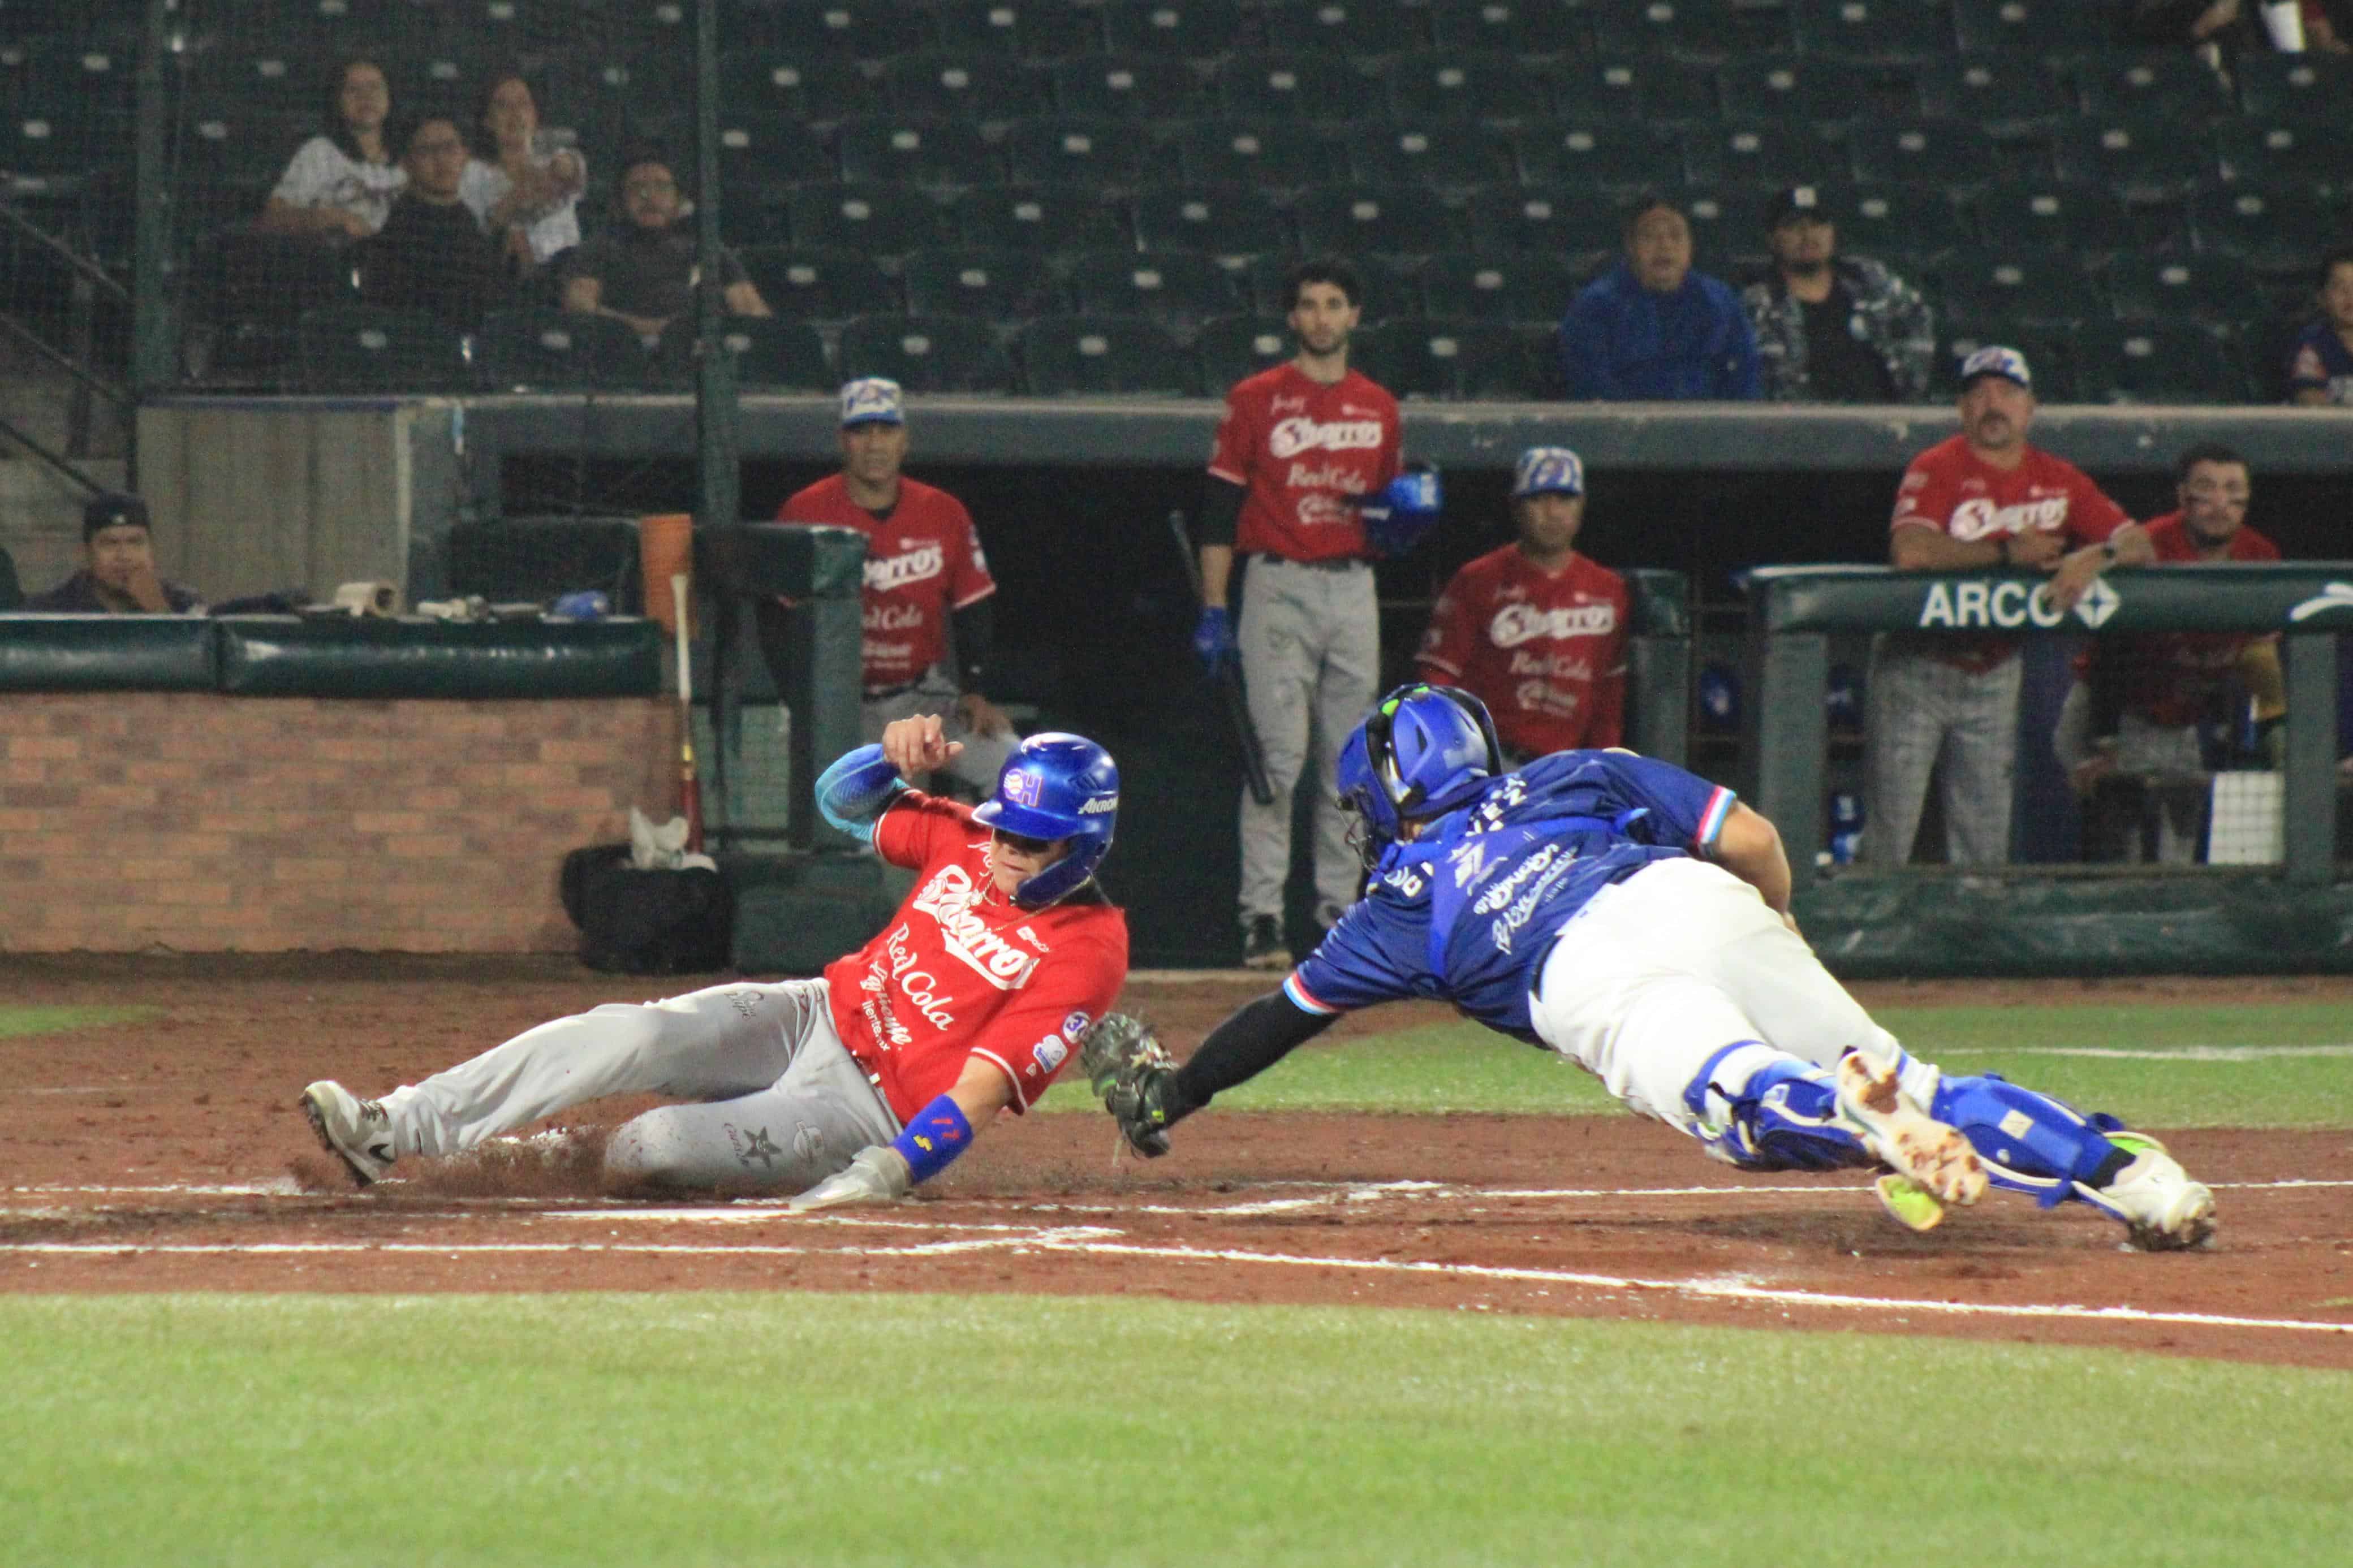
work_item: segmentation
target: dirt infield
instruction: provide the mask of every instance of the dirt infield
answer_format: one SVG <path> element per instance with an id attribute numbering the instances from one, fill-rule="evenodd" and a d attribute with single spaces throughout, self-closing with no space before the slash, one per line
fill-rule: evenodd
<path id="1" fill-rule="evenodd" d="M 2353 1367 L 2353 1133 L 2186 1131 L 2170 1142 L 2219 1194 L 2224 1235 L 2214 1251 L 2155 1258 L 2120 1250 L 2116 1226 L 2080 1208 L 2046 1215 L 2005 1194 L 1919 1237 L 1883 1219 L 1860 1176 L 1742 1175 L 1703 1161 L 1681 1135 L 1623 1117 L 1209 1114 L 1187 1124 L 1163 1162 L 1114 1161 L 1109 1123 L 1092 1116 L 1040 1116 L 996 1131 L 917 1203 L 797 1221 L 762 1203 L 665 1205 L 604 1198 L 593 1177 L 603 1131 L 647 1102 L 606 1102 L 557 1134 L 413 1170 L 363 1194 L 315 1147 L 291 1101 L 306 1080 L 330 1075 L 374 1090 L 415 1079 L 549 1016 L 666 988 L 594 974 L 563 960 L 385 960 L 330 956 L 241 960 L 0 958 L 0 992 L 12 1005 L 159 1005 L 164 1015 L 143 1024 L 0 1041 L 0 1290 L 518 1290 L 703 1288 L 1134 1293 L 1207 1301 L 1332 1303 L 1932 1334 L 2092 1345 L 2340 1368 Z M 1866 1005 L 2353 999 L 2353 981 L 2294 979 L 1858 986 Z M 1232 979 L 1136 980 L 1129 991 L 1181 1052 L 1258 984 Z"/>

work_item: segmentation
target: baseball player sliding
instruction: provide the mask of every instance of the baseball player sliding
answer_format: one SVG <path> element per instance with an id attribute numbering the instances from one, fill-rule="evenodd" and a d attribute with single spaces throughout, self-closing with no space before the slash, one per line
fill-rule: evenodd
<path id="1" fill-rule="evenodd" d="M 600 1096 L 654 1092 L 690 1101 L 648 1111 L 617 1129 L 605 1149 L 605 1175 L 616 1186 L 795 1193 L 794 1212 L 894 1198 L 944 1169 L 998 1110 L 1027 1111 L 1113 1000 L 1126 975 L 1125 919 L 1092 879 L 1113 841 L 1119 799 L 1118 769 L 1104 749 L 1077 735 L 1046 732 L 1023 741 L 999 775 L 993 796 L 976 809 L 914 792 L 902 779 L 944 767 L 959 749 L 934 715 L 892 721 L 881 741 L 844 754 L 817 782 L 826 818 L 917 878 L 885 931 L 812 980 L 724 984 L 649 1005 L 609 1005 L 537 1026 L 461 1065 L 367 1101 L 331 1079 L 310 1085 L 300 1101 L 320 1142 L 366 1185 L 406 1155 L 448 1155 Z"/>
<path id="2" fill-rule="evenodd" d="M 1149 1034 L 1118 1015 L 1087 1043 L 1083 1064 L 1129 1142 L 1147 1155 L 1166 1152 L 1168 1128 L 1356 1009 L 1409 996 L 1444 1000 L 1492 1029 L 1558 1051 L 1597 1076 L 1629 1108 L 1684 1131 L 1717 1159 L 1751 1171 L 1888 1165 L 1876 1188 L 1890 1215 L 1917 1231 L 1934 1227 L 1950 1205 L 1975 1203 L 1988 1182 L 2034 1195 L 2044 1207 L 2081 1201 L 2124 1223 L 2136 1245 L 2151 1250 L 2194 1247 L 2214 1231 L 2214 1199 L 2152 1138 L 1992 1076 L 1955 1077 L 1907 1054 L 1820 965 L 1789 917 L 1790 872 L 1775 827 L 1725 790 L 1674 766 L 1618 750 L 1561 752 L 1506 773 L 1487 710 L 1468 692 L 1418 684 L 1393 690 L 1348 737 L 1337 769 L 1344 803 L 1358 816 L 1370 889 L 1277 990 L 1235 1012 L 1180 1068 Z"/>

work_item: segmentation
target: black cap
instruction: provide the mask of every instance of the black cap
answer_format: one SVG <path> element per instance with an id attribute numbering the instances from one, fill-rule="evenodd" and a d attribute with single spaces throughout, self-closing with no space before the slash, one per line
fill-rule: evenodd
<path id="1" fill-rule="evenodd" d="M 113 526 L 131 525 L 153 531 L 148 508 L 142 498 L 129 493 L 107 492 L 95 496 L 87 502 L 83 510 L 82 535 L 85 543 L 100 531 Z"/>
<path id="2" fill-rule="evenodd" d="M 1775 194 L 1768 203 L 1765 213 L 1765 226 L 1769 230 L 1779 226 L 1791 216 L 1800 215 L 1823 222 L 1835 222 L 1826 191 L 1815 185 L 1802 184 L 1785 189 Z"/>

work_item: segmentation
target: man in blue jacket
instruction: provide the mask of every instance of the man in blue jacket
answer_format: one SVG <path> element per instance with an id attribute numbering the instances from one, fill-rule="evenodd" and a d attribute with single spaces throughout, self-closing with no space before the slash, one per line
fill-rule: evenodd
<path id="1" fill-rule="evenodd" d="M 1746 400 L 1759 397 L 1758 361 L 1749 322 L 1737 293 L 1720 279 L 1692 270 L 1692 233 L 1683 214 L 1664 197 L 1650 196 L 1630 209 L 1625 226 L 1625 256 L 1575 298 L 1558 330 L 1566 395 L 1571 400 Z"/>

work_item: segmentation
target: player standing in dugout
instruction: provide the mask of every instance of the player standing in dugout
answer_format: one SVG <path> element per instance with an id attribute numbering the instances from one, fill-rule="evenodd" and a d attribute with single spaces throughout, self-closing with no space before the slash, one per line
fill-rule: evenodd
<path id="1" fill-rule="evenodd" d="M 1377 604 L 1363 507 L 1370 500 L 1435 515 L 1434 491 L 1390 490 L 1402 468 L 1400 419 L 1395 397 L 1349 364 L 1349 342 L 1360 318 L 1361 283 L 1345 262 L 1315 258 L 1295 266 L 1287 277 L 1288 324 L 1298 344 L 1293 359 L 1246 378 L 1229 390 L 1213 447 L 1198 544 L 1203 599 L 1193 644 L 1211 674 L 1237 654 L 1274 800 L 1262 805 L 1245 788 L 1239 803 L 1241 868 L 1239 900 L 1245 966 L 1280 971 L 1292 963 L 1283 931 L 1284 885 L 1290 867 L 1293 800 L 1314 741 L 1314 876 L 1317 927 L 1326 929 L 1355 899 L 1360 875 L 1333 791 L 1340 742 L 1377 693 L 1379 672 Z M 1229 605 L 1237 554 L 1249 562 L 1239 621 Z"/>

